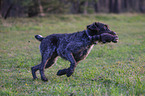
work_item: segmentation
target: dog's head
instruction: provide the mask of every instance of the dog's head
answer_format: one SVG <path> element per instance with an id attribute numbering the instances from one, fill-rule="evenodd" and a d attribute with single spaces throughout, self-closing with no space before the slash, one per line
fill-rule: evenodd
<path id="1" fill-rule="evenodd" d="M 105 38 L 103 42 L 102 40 L 101 42 L 106 43 L 106 42 L 110 42 L 110 40 L 115 43 L 117 43 L 118 39 L 118 37 L 116 33 L 116 32 L 113 31 L 109 29 L 108 25 L 107 24 L 99 23 L 101 22 L 96 22 L 92 24 L 87 26 L 87 30 L 88 30 L 90 35 L 92 36 L 96 35 L 100 35 L 101 36 L 102 34 L 102 38 L 104 35 L 104 37 L 109 39 L 106 39 L 106 40 L 105 42 Z"/>

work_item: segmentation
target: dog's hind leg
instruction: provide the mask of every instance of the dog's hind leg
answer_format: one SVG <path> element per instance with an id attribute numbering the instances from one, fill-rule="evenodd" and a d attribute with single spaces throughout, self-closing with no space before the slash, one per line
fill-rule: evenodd
<path id="1" fill-rule="evenodd" d="M 40 72 L 41 78 L 43 81 L 47 81 L 49 80 L 45 77 L 44 70 L 44 69 L 49 67 L 53 64 L 55 59 L 51 59 L 54 58 L 58 57 L 57 56 L 55 53 L 54 55 L 56 47 L 51 48 L 53 47 L 49 48 L 44 52 L 41 51 L 42 57 L 41 63 L 35 66 L 31 67 L 31 68 L 33 79 L 36 79 L 37 78 L 36 73 L 37 70 L 41 71 Z"/>
<path id="2" fill-rule="evenodd" d="M 31 68 L 33 79 L 34 80 L 37 78 L 36 73 L 37 70 L 40 70 L 41 78 L 43 81 L 47 81 L 47 78 L 45 78 L 44 72 L 41 71 L 44 71 L 45 62 L 46 64 L 49 59 L 43 59 L 41 63 L 35 66 L 31 67 Z"/>
<path id="3" fill-rule="evenodd" d="M 47 81 L 49 80 L 45 77 L 44 70 L 47 63 L 50 59 L 52 57 L 48 56 L 45 56 L 47 57 L 43 56 L 42 59 L 41 65 L 40 65 L 39 69 L 42 81 L 43 79 L 43 81 Z"/>
<path id="4" fill-rule="evenodd" d="M 58 56 L 55 52 L 48 61 L 45 67 L 45 69 L 51 67 L 57 60 L 57 56 Z"/>
<path id="5" fill-rule="evenodd" d="M 56 55 L 54 55 L 56 48 L 54 45 L 53 47 L 47 48 L 48 49 L 44 52 L 42 52 L 42 61 L 40 66 L 39 69 L 42 81 L 43 79 L 43 81 L 47 81 L 49 80 L 45 77 L 44 70 L 44 69 L 49 67 L 53 64 L 49 64 L 50 60 L 52 63 L 52 58 Z"/>
<path id="6" fill-rule="evenodd" d="M 54 55 L 50 58 L 52 59 L 49 59 L 45 67 L 45 69 L 50 67 L 51 66 L 55 63 L 57 59 L 57 55 L 56 54 L 52 54 Z M 37 78 L 36 73 L 37 69 L 38 71 L 41 65 L 41 63 L 35 66 L 31 67 L 32 77 L 33 75 L 33 80 L 35 80 Z"/>
<path id="7" fill-rule="evenodd" d="M 33 75 L 33 80 L 37 78 L 36 73 L 36 72 L 39 68 L 41 64 L 38 64 L 38 65 L 31 67 L 32 77 Z"/>

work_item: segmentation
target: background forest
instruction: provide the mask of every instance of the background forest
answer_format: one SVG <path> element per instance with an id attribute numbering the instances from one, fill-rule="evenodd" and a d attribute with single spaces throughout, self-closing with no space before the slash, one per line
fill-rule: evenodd
<path id="1" fill-rule="evenodd" d="M 5 18 L 10 17 L 23 17 L 27 16 L 29 17 L 38 16 L 44 16 L 47 14 L 83 14 L 100 13 L 123 13 L 127 12 L 132 13 L 145 13 L 145 0 L 1 0 L 0 5 L 1 5 L 1 9 L 0 13 L 1 17 Z"/>

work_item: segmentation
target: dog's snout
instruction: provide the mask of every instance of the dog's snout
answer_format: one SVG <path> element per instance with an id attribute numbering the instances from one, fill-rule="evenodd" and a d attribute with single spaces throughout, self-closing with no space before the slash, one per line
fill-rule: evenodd
<path id="1" fill-rule="evenodd" d="M 116 34 L 117 36 L 116 32 L 113 32 L 115 36 Z"/>
<path id="2" fill-rule="evenodd" d="M 118 41 L 119 38 L 117 34 L 115 37 Z"/>
<path id="3" fill-rule="evenodd" d="M 113 35 L 117 35 L 116 32 L 112 31 L 108 32 Z"/>
<path id="4" fill-rule="evenodd" d="M 117 35 L 115 35 L 114 40 L 111 42 L 117 43 L 119 39 Z"/>

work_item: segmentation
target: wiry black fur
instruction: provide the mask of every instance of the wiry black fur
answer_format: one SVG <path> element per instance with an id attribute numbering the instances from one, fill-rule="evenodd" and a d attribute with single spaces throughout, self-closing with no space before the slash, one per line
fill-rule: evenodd
<path id="1" fill-rule="evenodd" d="M 58 56 L 62 57 L 63 59 L 67 60 L 71 63 L 69 68 L 63 69 L 58 71 L 57 74 L 58 76 L 65 75 L 66 73 L 67 77 L 70 77 L 73 73 L 74 71 L 76 66 L 79 62 L 79 61 L 84 59 L 89 53 L 92 47 L 99 41 L 104 43 L 114 41 L 112 42 L 117 42 L 118 37 L 117 37 L 116 33 L 110 30 L 109 29 L 106 24 L 96 22 L 92 24 L 87 26 L 87 30 L 82 31 L 74 33 L 68 34 L 53 34 L 46 37 L 45 38 L 39 35 L 36 35 L 35 38 L 40 41 L 41 41 L 40 48 L 42 59 L 41 63 L 35 66 L 31 67 L 33 78 L 34 79 L 36 79 L 36 71 L 39 70 L 41 75 L 41 79 L 44 81 L 48 81 L 47 80 L 46 76 L 45 78 L 44 69 L 49 67 L 54 64 L 57 59 Z"/>

